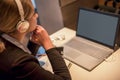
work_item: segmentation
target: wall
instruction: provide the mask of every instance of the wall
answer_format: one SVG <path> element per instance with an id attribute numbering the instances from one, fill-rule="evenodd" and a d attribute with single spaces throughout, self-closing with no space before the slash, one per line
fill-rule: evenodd
<path id="1" fill-rule="evenodd" d="M 64 1 L 61 7 L 63 18 L 65 28 L 66 27 L 68 27 L 72 29 L 76 29 L 77 23 L 77 21 L 78 11 L 80 7 L 87 7 L 92 8 L 99 3 L 98 2 L 97 0 L 86 0 L 88 1 L 84 0 L 74 0 L 68 4 L 67 3 L 65 0 Z M 66 4 L 65 6 L 65 1 L 66 3 Z"/>

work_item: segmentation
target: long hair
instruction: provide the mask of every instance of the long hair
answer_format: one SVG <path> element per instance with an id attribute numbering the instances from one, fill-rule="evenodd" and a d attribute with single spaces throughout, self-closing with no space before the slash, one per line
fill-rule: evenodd
<path id="1" fill-rule="evenodd" d="M 17 5 L 14 0 L 0 0 L 0 33 L 4 33 L 8 34 L 13 32 L 16 31 L 16 27 L 17 23 L 21 20 L 21 17 L 20 17 Z M 32 4 L 31 0 L 20 0 L 22 4 L 24 11 L 25 15 L 24 13 L 25 19 L 26 20 L 28 20 L 32 16 L 34 12 L 34 8 Z M 1 40 L 0 43 L 0 52 L 4 51 L 2 50 L 4 49 L 5 49 L 4 45 Z M 3 49 L 2 48 L 3 45 Z"/>

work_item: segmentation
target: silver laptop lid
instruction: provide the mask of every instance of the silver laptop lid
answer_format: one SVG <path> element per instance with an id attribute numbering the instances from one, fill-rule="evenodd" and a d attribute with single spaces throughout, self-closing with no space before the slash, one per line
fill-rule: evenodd
<path id="1" fill-rule="evenodd" d="M 78 36 L 80 36 L 96 42 L 101 43 L 111 48 L 114 48 L 116 42 L 117 32 L 118 34 L 119 22 L 119 18 L 120 16 L 110 13 L 98 11 L 91 9 L 80 8 L 79 12 L 78 23 L 76 34 Z"/>

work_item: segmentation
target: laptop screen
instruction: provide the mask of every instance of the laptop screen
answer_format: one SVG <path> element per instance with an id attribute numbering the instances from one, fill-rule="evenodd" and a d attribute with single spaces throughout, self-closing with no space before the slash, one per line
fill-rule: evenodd
<path id="1" fill-rule="evenodd" d="M 38 10 L 36 6 L 36 1 L 35 0 L 31 0 L 34 7 L 36 13 L 38 13 Z M 38 16 L 37 20 L 37 24 L 41 25 L 40 24 L 40 21 Z"/>
<path id="2" fill-rule="evenodd" d="M 37 52 L 37 54 L 44 54 L 45 53 L 45 49 L 41 46 L 40 46 Z M 37 12 L 37 9 L 35 0 L 31 0 L 33 5 L 35 9 L 35 12 Z M 40 24 L 39 17 L 38 17 L 37 21 L 38 19 L 38 24 Z"/>
<path id="3" fill-rule="evenodd" d="M 90 9 L 90 10 L 88 9 L 80 8 L 78 20 L 78 23 L 76 35 L 78 35 L 85 38 L 101 43 L 113 48 L 115 44 L 115 40 L 116 34 L 118 28 L 119 16 L 116 15 L 111 13 L 112 14 L 108 13 L 110 14 L 102 12 Z"/>
<path id="4" fill-rule="evenodd" d="M 36 7 L 36 5 L 35 0 L 31 0 L 34 7 L 35 9 Z"/>

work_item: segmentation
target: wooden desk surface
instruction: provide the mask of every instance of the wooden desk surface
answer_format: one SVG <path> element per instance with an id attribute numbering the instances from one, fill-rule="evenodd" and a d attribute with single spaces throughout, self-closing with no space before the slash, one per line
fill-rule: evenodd
<path id="1" fill-rule="evenodd" d="M 70 70 L 71 76 L 72 76 L 72 80 L 120 80 L 120 49 L 119 49 L 115 52 L 103 62 L 90 72 L 78 66 L 73 63 L 72 63 L 67 60 L 65 60 L 67 65 L 70 63 L 72 64 L 69 70 Z M 57 46 L 61 46 L 68 41 L 73 37 L 75 36 L 75 31 L 72 30 L 67 28 L 64 28 L 60 30 L 50 36 L 52 38 L 50 39 L 55 39 L 56 37 L 60 37 L 62 35 L 63 37 L 63 35 L 65 36 L 65 40 L 57 40 L 52 42 Z M 50 68 L 51 67 L 47 68 L 50 69 Z"/>

